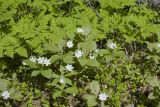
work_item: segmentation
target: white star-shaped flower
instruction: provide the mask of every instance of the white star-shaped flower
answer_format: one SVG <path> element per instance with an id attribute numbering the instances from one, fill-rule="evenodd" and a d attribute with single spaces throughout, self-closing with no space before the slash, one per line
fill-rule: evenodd
<path id="1" fill-rule="evenodd" d="M 67 40 L 67 46 L 68 48 L 72 48 L 74 46 L 73 41 L 69 40 L 68 42 Z"/>
<path id="2" fill-rule="evenodd" d="M 72 64 L 68 64 L 65 66 L 66 70 L 71 71 L 72 71 L 74 67 L 73 68 Z"/>
<path id="3" fill-rule="evenodd" d="M 77 28 L 76 32 L 77 31 L 79 33 L 83 33 L 84 32 L 83 28 Z"/>
<path id="4" fill-rule="evenodd" d="M 50 60 L 51 62 L 51 60 L 44 57 L 39 57 L 37 60 L 38 65 L 39 64 L 46 65 L 47 66 L 51 64 Z"/>
<path id="5" fill-rule="evenodd" d="M 29 59 L 31 60 L 29 61 L 36 62 L 36 57 L 35 56 L 31 56 Z"/>
<path id="6" fill-rule="evenodd" d="M 94 59 L 94 55 L 90 54 L 89 53 L 89 58 L 92 59 Z"/>
<path id="7" fill-rule="evenodd" d="M 107 101 L 106 100 L 109 96 L 105 93 L 100 93 L 99 96 L 99 100 L 103 101 Z"/>
<path id="8" fill-rule="evenodd" d="M 45 58 L 44 59 L 43 64 L 45 64 L 47 66 L 51 64 L 50 60 L 51 61 L 52 60 Z"/>
<path id="9" fill-rule="evenodd" d="M 82 57 L 83 53 L 81 50 L 77 50 L 75 53 L 75 57 L 79 58 Z"/>
<path id="10" fill-rule="evenodd" d="M 3 98 L 4 99 L 8 99 L 10 97 L 10 93 L 7 91 L 3 91 L 3 93 L 1 94 Z"/>
<path id="11" fill-rule="evenodd" d="M 40 57 L 37 59 L 37 63 L 40 64 L 44 64 L 45 57 L 44 59 L 44 57 Z"/>
<path id="12" fill-rule="evenodd" d="M 109 44 L 109 48 L 112 49 L 113 49 L 117 48 L 116 44 L 112 42 L 112 43 Z"/>
<path id="13" fill-rule="evenodd" d="M 62 85 L 65 81 L 63 78 L 60 78 L 60 82 Z"/>
<path id="14" fill-rule="evenodd" d="M 158 42 L 157 46 L 160 48 L 160 44 Z"/>

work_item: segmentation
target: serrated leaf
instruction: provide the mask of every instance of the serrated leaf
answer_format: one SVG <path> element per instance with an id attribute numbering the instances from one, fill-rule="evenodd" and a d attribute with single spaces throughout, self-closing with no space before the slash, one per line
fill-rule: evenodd
<path id="1" fill-rule="evenodd" d="M 148 49 L 152 52 L 154 48 L 155 49 L 156 48 L 156 44 L 154 43 L 146 42 L 147 44 Z"/>
<path id="2" fill-rule="evenodd" d="M 14 51 L 17 52 L 20 56 L 27 57 L 28 57 L 27 50 L 25 48 L 21 47 L 18 48 Z"/>
<path id="3" fill-rule="evenodd" d="M 92 95 L 85 95 L 84 98 L 87 99 L 87 103 L 88 107 L 93 107 L 97 105 L 98 103 L 96 101 L 96 97 Z"/>
<path id="4" fill-rule="evenodd" d="M 4 51 L 4 55 L 6 55 L 12 58 L 14 57 L 14 49 L 13 48 L 15 47 L 7 47 L 5 53 Z"/>
<path id="5" fill-rule="evenodd" d="M 57 45 L 53 44 L 49 44 L 45 45 L 45 50 L 50 51 L 54 53 L 56 52 L 60 52 L 60 50 Z"/>

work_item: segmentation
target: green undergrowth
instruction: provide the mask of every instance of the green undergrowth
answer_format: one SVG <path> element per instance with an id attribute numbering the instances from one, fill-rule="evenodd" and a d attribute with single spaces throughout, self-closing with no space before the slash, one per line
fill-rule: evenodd
<path id="1" fill-rule="evenodd" d="M 136 0 L 0 0 L 0 96 L 0 106 L 7 107 L 125 107 L 131 104 L 137 107 L 160 107 L 160 44 L 160 15 L 157 11 L 153 10 L 146 4 L 136 4 Z"/>

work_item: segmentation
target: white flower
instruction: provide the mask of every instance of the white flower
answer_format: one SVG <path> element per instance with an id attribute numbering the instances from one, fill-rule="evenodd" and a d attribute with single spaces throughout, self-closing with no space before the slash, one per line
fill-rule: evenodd
<path id="1" fill-rule="evenodd" d="M 84 26 L 81 28 L 77 28 L 77 30 L 75 30 L 79 33 L 83 33 L 81 34 L 86 35 L 90 33 L 91 31 L 91 27 L 89 26 Z"/>
<path id="2" fill-rule="evenodd" d="M 77 50 L 75 53 L 75 57 L 79 58 L 82 57 L 83 53 L 81 50 Z"/>
<path id="3" fill-rule="evenodd" d="M 62 77 L 60 80 L 60 83 L 64 83 L 65 81 Z"/>
<path id="4" fill-rule="evenodd" d="M 10 97 L 10 93 L 7 91 L 3 91 L 3 93 L 1 94 L 3 98 L 4 99 L 8 99 Z"/>
<path id="5" fill-rule="evenodd" d="M 73 68 L 72 64 L 68 64 L 65 66 L 66 70 L 71 71 L 72 71 L 74 67 Z"/>
<path id="6" fill-rule="evenodd" d="M 72 48 L 74 44 L 73 45 L 73 41 L 69 40 L 68 42 L 67 40 L 67 46 L 68 48 Z"/>
<path id="7" fill-rule="evenodd" d="M 84 32 L 83 28 L 77 28 L 76 32 L 77 31 L 79 33 L 83 33 Z"/>
<path id="8" fill-rule="evenodd" d="M 100 93 L 99 96 L 99 100 L 103 101 L 107 101 L 106 100 L 109 96 L 105 93 Z"/>
<path id="9" fill-rule="evenodd" d="M 45 57 L 44 59 L 44 57 L 40 57 L 37 59 L 37 63 L 40 64 L 44 64 Z"/>
<path id="10" fill-rule="evenodd" d="M 112 49 L 113 49 L 117 48 L 116 44 L 112 42 L 112 43 L 109 44 L 109 48 Z"/>
<path id="11" fill-rule="evenodd" d="M 160 48 L 160 44 L 158 42 L 157 46 Z"/>
<path id="12" fill-rule="evenodd" d="M 89 58 L 92 59 L 94 59 L 94 55 L 90 54 L 89 53 Z"/>
<path id="13" fill-rule="evenodd" d="M 51 64 L 50 59 L 48 59 L 44 57 L 39 57 L 37 60 L 38 65 L 39 64 L 42 64 L 47 66 Z"/>
<path id="14" fill-rule="evenodd" d="M 35 56 L 31 56 L 30 59 L 30 61 L 35 62 L 36 62 L 36 57 Z"/>
<path id="15" fill-rule="evenodd" d="M 50 60 L 51 61 L 52 60 L 45 58 L 43 62 L 43 64 L 45 64 L 47 66 L 51 64 Z"/>

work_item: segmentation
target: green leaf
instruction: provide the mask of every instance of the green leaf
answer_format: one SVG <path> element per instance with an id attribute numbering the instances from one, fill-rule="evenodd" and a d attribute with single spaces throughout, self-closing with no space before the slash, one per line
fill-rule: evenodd
<path id="1" fill-rule="evenodd" d="M 46 70 L 42 70 L 40 71 L 41 75 L 49 79 L 52 77 L 52 70 L 50 69 Z"/>
<path id="2" fill-rule="evenodd" d="M 85 95 L 84 98 L 87 99 L 87 103 L 88 107 L 93 107 L 97 105 L 98 103 L 96 101 L 96 97 L 92 95 Z"/>
<path id="3" fill-rule="evenodd" d="M 65 63 L 74 63 L 73 59 L 74 57 L 73 56 L 73 52 L 70 52 L 62 56 L 64 64 Z"/>
<path id="4" fill-rule="evenodd" d="M 31 76 L 32 77 L 34 77 L 40 74 L 40 71 L 38 70 L 36 71 L 32 71 Z"/>
<path id="5" fill-rule="evenodd" d="M 78 59 L 79 62 L 81 66 L 85 66 L 87 63 L 87 59 L 85 58 L 81 59 Z"/>
<path id="6" fill-rule="evenodd" d="M 52 73 L 52 77 L 55 78 L 59 78 L 59 75 L 58 75 L 54 73 Z"/>
<path id="7" fill-rule="evenodd" d="M 15 73 L 12 74 L 12 79 L 17 79 L 17 74 Z"/>
<path id="8" fill-rule="evenodd" d="M 32 68 L 37 68 L 37 67 L 36 63 L 33 62 L 29 60 L 24 60 L 25 63 Z"/>
<path id="9" fill-rule="evenodd" d="M 93 81 L 89 84 L 90 90 L 91 88 L 91 93 L 92 93 L 97 96 L 100 90 L 100 86 L 98 82 L 99 81 Z"/>
<path id="10" fill-rule="evenodd" d="M 158 86 L 159 88 L 160 84 L 160 81 L 155 77 L 150 77 L 146 78 L 146 80 L 150 85 L 154 87 Z"/>
<path id="11" fill-rule="evenodd" d="M 59 58 L 60 60 L 60 56 L 58 55 L 53 55 L 51 58 L 51 63 L 53 63 L 57 61 Z"/>
<path id="12" fill-rule="evenodd" d="M 59 88 L 62 92 L 66 86 L 66 84 L 64 83 L 62 84 L 61 85 Z"/>
<path id="13" fill-rule="evenodd" d="M 55 86 L 59 81 L 59 79 L 54 79 L 50 84 L 51 86 Z"/>
<path id="14" fill-rule="evenodd" d="M 27 107 L 28 106 L 27 102 L 22 102 L 20 106 L 21 107 Z"/>
<path id="15" fill-rule="evenodd" d="M 61 91 L 58 91 L 56 92 L 51 96 L 55 99 L 56 97 L 60 97 L 62 93 Z"/>
<path id="16" fill-rule="evenodd" d="M 8 87 L 10 83 L 10 81 L 3 79 L 0 78 L 0 90 L 3 91 L 7 90 Z"/>
<path id="17" fill-rule="evenodd" d="M 20 56 L 27 57 L 28 57 L 27 50 L 25 48 L 21 47 L 18 48 L 14 51 L 17 52 Z"/>
<path id="18" fill-rule="evenodd" d="M 63 52 L 63 48 L 65 45 L 65 41 L 62 39 L 61 39 L 58 44 L 58 49 L 59 47 L 60 52 Z"/>
<path id="19" fill-rule="evenodd" d="M 82 49 L 84 56 L 87 56 L 92 50 L 96 50 L 97 46 L 96 48 L 96 43 L 95 42 L 91 40 L 88 40 L 84 43 L 82 43 Z"/>
<path id="20" fill-rule="evenodd" d="M 65 82 L 70 85 L 72 85 L 72 81 L 70 79 L 66 78 L 65 77 Z"/>
<path id="21" fill-rule="evenodd" d="M 121 57 L 122 58 L 126 57 L 125 52 L 123 51 L 118 51 L 113 54 L 117 57 Z"/>
<path id="22" fill-rule="evenodd" d="M 60 50 L 57 45 L 53 44 L 50 43 L 50 44 L 45 45 L 45 49 L 44 47 L 45 50 L 53 52 L 53 53 L 60 52 Z"/>
<path id="23" fill-rule="evenodd" d="M 72 75 L 77 75 L 78 73 L 74 71 L 70 72 L 66 74 L 65 73 L 65 77 L 74 76 Z"/>
<path id="24" fill-rule="evenodd" d="M 156 98 L 155 97 L 153 93 L 154 92 L 151 92 L 148 97 L 148 99 L 152 100 Z"/>
<path id="25" fill-rule="evenodd" d="M 101 106 L 99 107 L 106 107 L 104 103 L 105 102 L 101 102 Z M 132 105 L 130 106 L 132 107 Z"/>
<path id="26" fill-rule="evenodd" d="M 73 86 L 74 87 L 70 87 L 64 90 L 64 92 L 71 94 L 77 94 L 78 92 L 78 91 L 77 87 Z"/>
<path id="27" fill-rule="evenodd" d="M 21 101 L 23 97 L 23 96 L 20 91 L 15 91 L 15 92 L 11 94 L 11 98 L 16 100 Z"/>
<path id="28" fill-rule="evenodd" d="M 107 55 L 105 56 L 106 62 L 108 62 L 114 60 L 114 57 L 111 55 Z"/>
<path id="29" fill-rule="evenodd" d="M 105 49 L 100 49 L 102 50 L 99 50 L 98 54 L 101 56 L 110 54 L 110 52 L 109 51 Z"/>
<path id="30" fill-rule="evenodd" d="M 157 48 L 157 44 L 148 42 L 146 42 L 147 44 L 148 49 L 152 52 L 153 50 Z"/>
<path id="31" fill-rule="evenodd" d="M 14 49 L 13 48 L 15 47 L 7 47 L 5 53 L 4 51 L 4 55 L 6 55 L 12 58 L 14 57 Z"/>
<path id="32" fill-rule="evenodd" d="M 94 67 L 99 67 L 99 64 L 97 60 L 95 59 L 87 59 L 87 65 Z"/>

